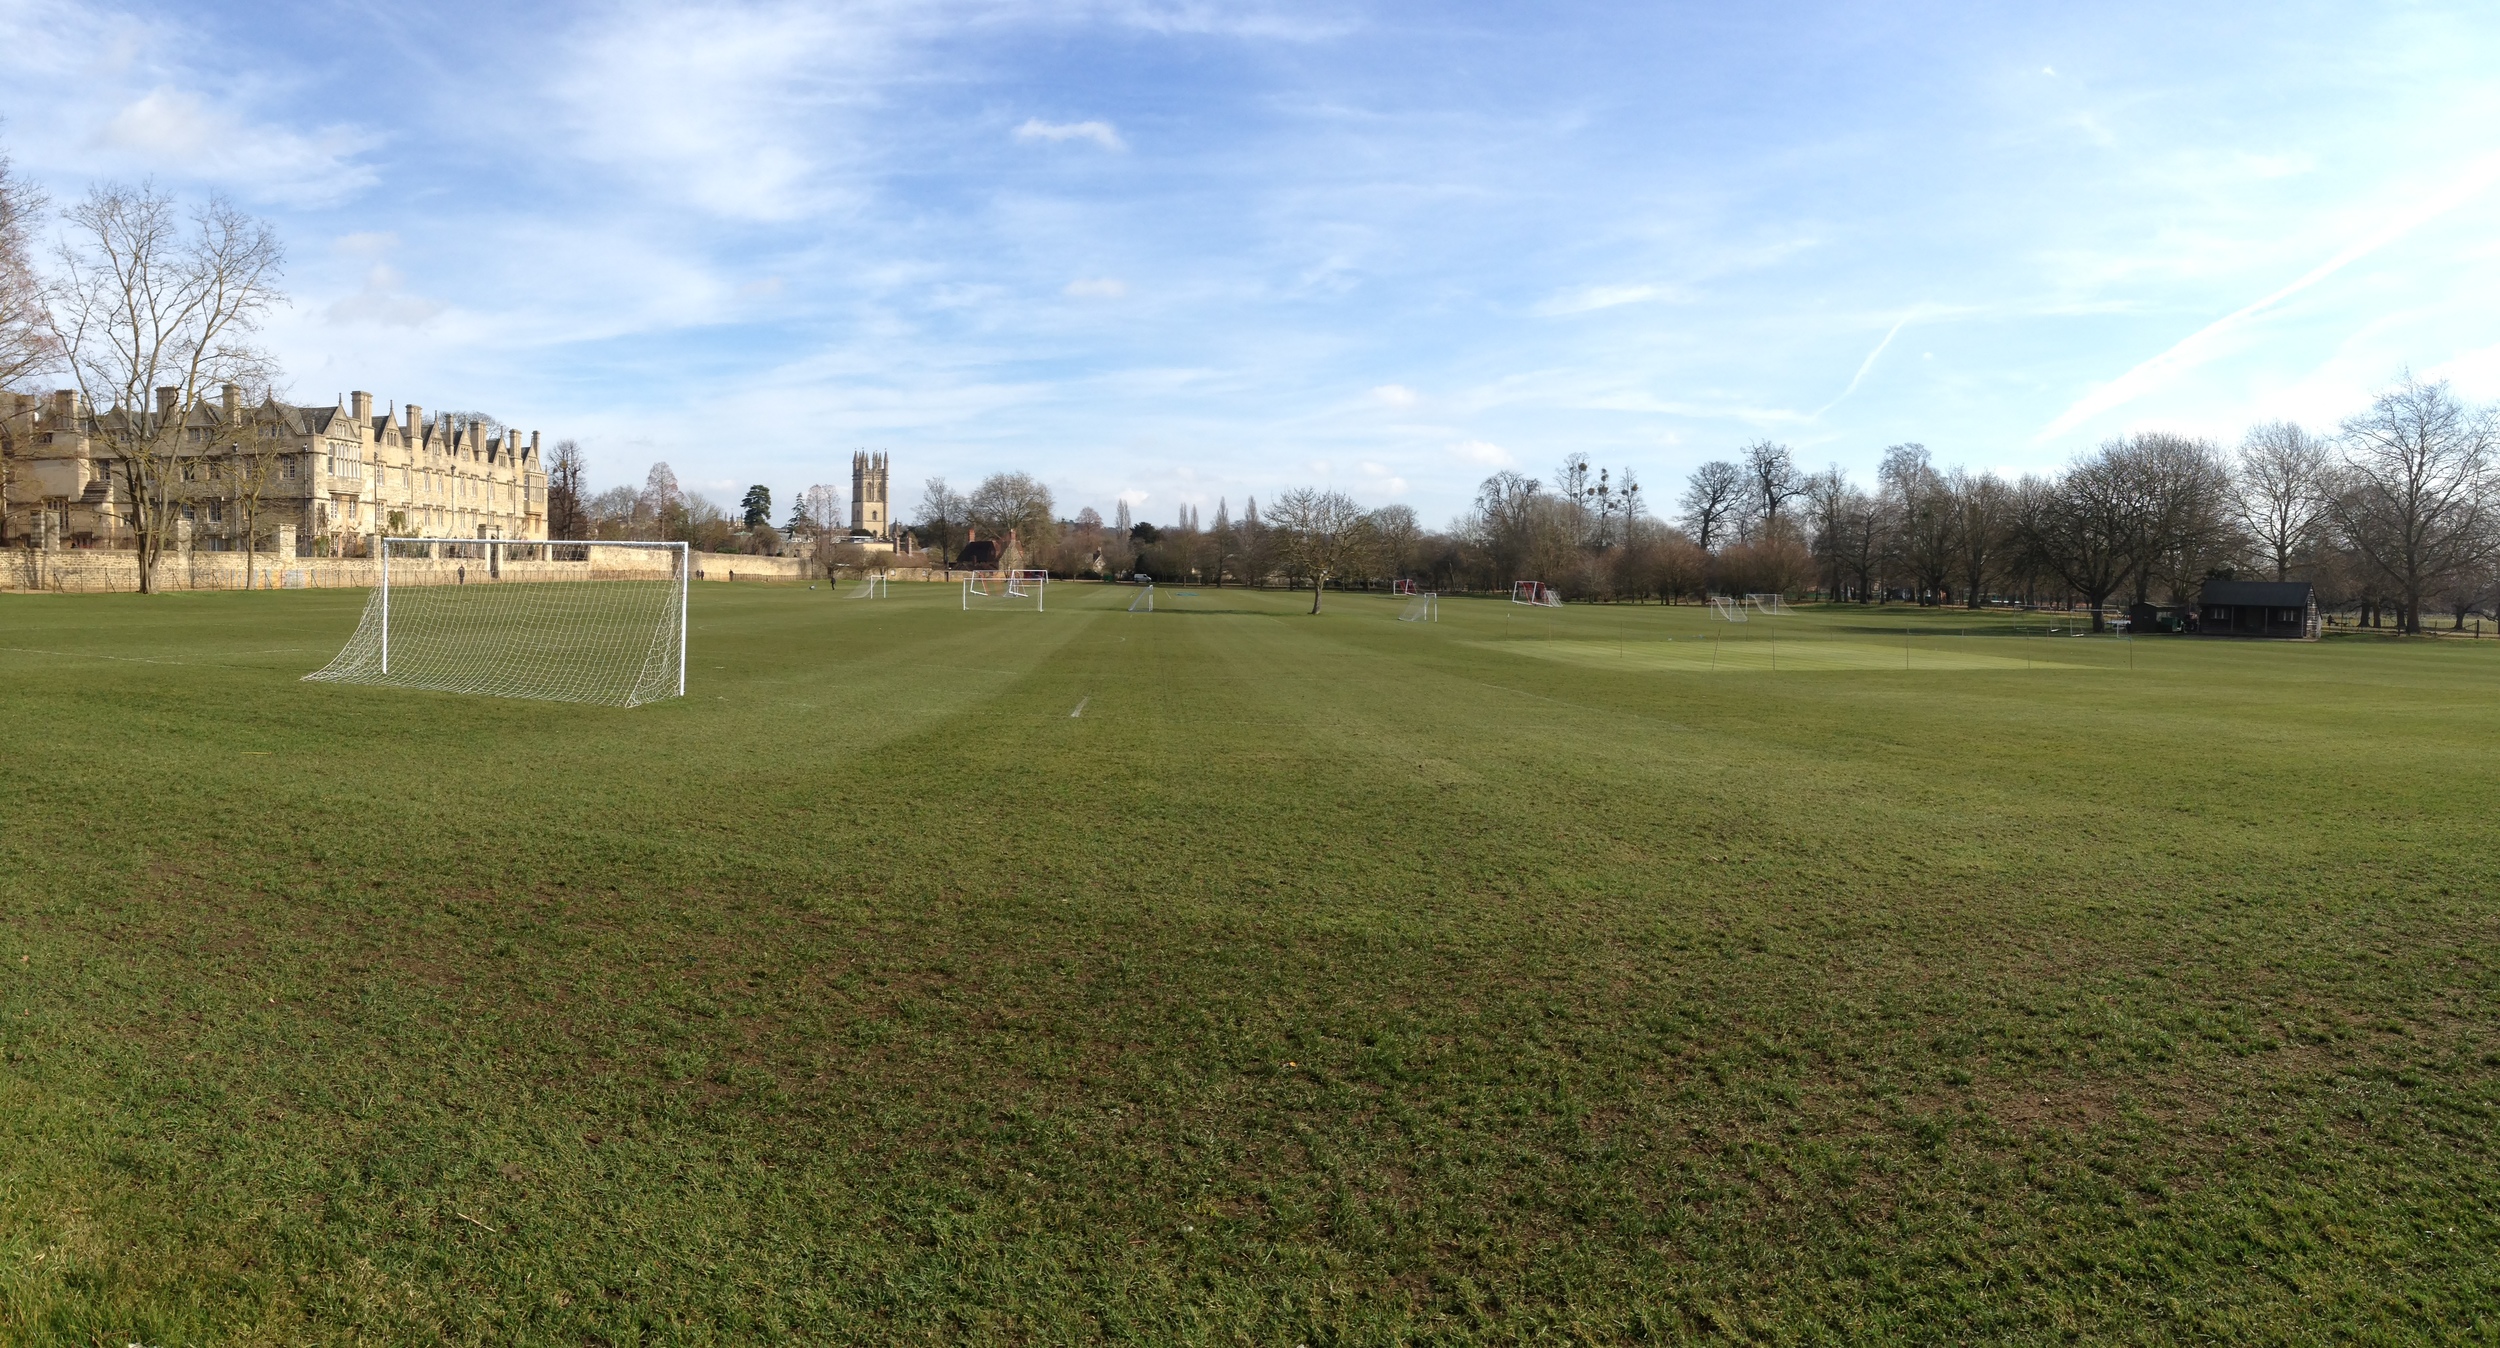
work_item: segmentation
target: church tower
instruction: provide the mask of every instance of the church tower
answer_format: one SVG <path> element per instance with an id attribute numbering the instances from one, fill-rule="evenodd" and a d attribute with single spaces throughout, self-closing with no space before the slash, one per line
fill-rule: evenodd
<path id="1" fill-rule="evenodd" d="M 888 456 L 884 453 L 871 454 L 862 450 L 854 454 L 853 462 L 850 529 L 853 534 L 888 540 L 892 537 L 889 509 Z"/>

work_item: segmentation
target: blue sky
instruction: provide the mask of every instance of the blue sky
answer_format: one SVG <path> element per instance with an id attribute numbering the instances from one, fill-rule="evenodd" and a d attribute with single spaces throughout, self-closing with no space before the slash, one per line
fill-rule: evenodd
<path id="1" fill-rule="evenodd" d="M 587 445 L 599 483 L 636 482 L 655 458 L 716 497 L 846 480 L 850 449 L 888 449 L 907 499 L 925 476 L 1034 471 L 1073 509 L 1128 496 L 1143 519 L 1312 482 L 1448 519 L 1495 466 L 1543 475 L 1568 451 L 1636 470 L 1661 506 L 1693 465 L 1764 435 L 1867 476 L 1886 443 L 1918 439 L 1945 461 L 2012 471 L 2053 466 L 2108 435 L 2157 426 L 2234 440 L 2249 421 L 2284 416 L 2329 426 L 2407 368 L 2500 398 L 2500 11 L 2489 4 L 2013 5 L 716 4 L 141 4 L 0 0 L 1 131 L 22 169 L 64 200 L 97 178 L 150 176 L 183 194 L 218 189 L 277 221 L 290 245 L 292 306 L 270 332 L 300 401 L 365 387 L 384 400 L 477 409 Z"/>

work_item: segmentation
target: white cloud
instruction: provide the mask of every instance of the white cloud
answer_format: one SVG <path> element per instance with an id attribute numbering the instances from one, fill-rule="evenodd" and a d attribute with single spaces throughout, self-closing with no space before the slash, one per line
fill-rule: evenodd
<path id="1" fill-rule="evenodd" d="M 394 231 L 376 231 L 351 233 L 335 239 L 333 246 L 339 252 L 353 257 L 380 258 L 399 246 L 400 238 Z"/>
<path id="2" fill-rule="evenodd" d="M 1018 141 L 1066 142 L 1072 140 L 1092 140 L 1106 149 L 1117 151 L 1126 149 L 1125 142 L 1111 123 L 1099 119 L 1068 123 L 1051 123 L 1032 117 L 1016 128 L 1013 134 Z"/>
<path id="3" fill-rule="evenodd" d="M 197 95 L 165 84 L 120 107 L 90 138 L 96 149 L 124 154 L 153 169 L 189 177 L 230 180 L 256 194 L 306 204 L 330 203 L 353 195 L 377 182 L 375 171 L 352 158 L 378 142 L 372 134 L 339 124 L 304 133 L 249 121 L 230 108 L 209 104 Z"/>
<path id="4" fill-rule="evenodd" d="M 1116 299 L 1126 296 L 1128 288 L 1125 282 L 1117 278 L 1103 277 L 1099 278 L 1082 278 L 1069 282 L 1063 291 L 1066 295 L 1078 298 Z"/>
<path id="5" fill-rule="evenodd" d="M 389 265 L 377 264 L 368 272 L 363 289 L 331 304 L 325 311 L 330 322 L 343 325 L 358 324 L 405 327 L 419 327 L 444 311 L 445 305 L 408 292 L 401 275 Z"/>
<path id="6" fill-rule="evenodd" d="M 1452 446 L 1450 452 L 1456 458 L 1465 462 L 1494 467 L 1506 467 L 1516 463 L 1515 457 L 1501 446 L 1484 440 L 1468 440 Z"/>
<path id="7" fill-rule="evenodd" d="M 1630 284 L 1587 287 L 1555 297 L 1538 306 L 1535 312 L 1543 316 L 1563 316 L 1596 311 L 1633 304 L 1681 298 L 1681 293 L 1670 287 L 1652 284 Z"/>
<path id="8" fill-rule="evenodd" d="M 570 69 L 552 85 L 583 157 L 645 181 L 677 208 L 766 222 L 799 218 L 825 206 L 833 195 L 827 170 L 862 143 L 844 124 L 844 113 L 869 105 L 895 47 L 893 34 L 816 6 L 787 4 L 746 7 L 647 7 L 621 17 L 606 10 L 583 28 Z"/>
<path id="9" fill-rule="evenodd" d="M 1396 384 L 1388 384 L 1373 388 L 1370 395 L 1381 403 L 1395 407 L 1411 407 L 1419 401 L 1419 395 L 1411 388 Z"/>

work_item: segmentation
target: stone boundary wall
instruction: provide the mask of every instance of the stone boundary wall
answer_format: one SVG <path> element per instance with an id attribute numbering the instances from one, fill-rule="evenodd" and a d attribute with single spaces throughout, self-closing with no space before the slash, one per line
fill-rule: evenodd
<path id="1" fill-rule="evenodd" d="M 97 550 L 47 550 L 0 549 L 0 590 L 75 593 L 136 592 L 139 563 L 134 552 Z M 664 551 L 609 549 L 596 562 L 502 560 L 499 577 L 506 583 L 562 580 L 657 579 L 667 574 L 672 555 Z M 379 563 L 371 558 L 283 558 L 267 552 L 255 558 L 253 588 L 370 588 L 378 582 Z M 167 553 L 157 568 L 160 590 L 232 590 L 245 588 L 245 555 L 238 552 Z M 806 559 L 695 553 L 695 580 L 710 582 L 794 582 L 822 579 L 821 572 Z M 490 562 L 482 556 L 462 559 L 394 559 L 392 566 L 394 585 L 480 583 L 490 579 Z M 907 568 L 887 573 L 897 581 L 944 581 L 948 574 L 932 568 Z M 649 558 L 648 568 L 630 565 L 636 558 Z"/>

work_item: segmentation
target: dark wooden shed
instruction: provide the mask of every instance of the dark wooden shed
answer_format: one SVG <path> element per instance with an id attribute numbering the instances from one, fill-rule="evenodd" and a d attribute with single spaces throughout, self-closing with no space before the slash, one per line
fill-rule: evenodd
<path id="1" fill-rule="evenodd" d="M 2320 620 L 2310 582 L 2258 582 L 2213 580 L 2204 583 L 2200 595 L 2197 629 L 2200 635 L 2301 640 L 2315 639 L 2319 636 Z"/>

